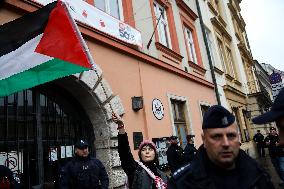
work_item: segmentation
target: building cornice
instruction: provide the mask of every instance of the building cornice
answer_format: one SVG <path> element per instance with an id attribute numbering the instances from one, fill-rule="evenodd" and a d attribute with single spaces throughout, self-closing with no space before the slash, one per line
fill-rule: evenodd
<path id="1" fill-rule="evenodd" d="M 191 7 L 187 7 L 189 6 L 182 0 L 176 0 L 177 6 L 181 9 L 189 16 L 195 21 L 198 17 L 194 12 L 194 11 L 189 8 Z"/>

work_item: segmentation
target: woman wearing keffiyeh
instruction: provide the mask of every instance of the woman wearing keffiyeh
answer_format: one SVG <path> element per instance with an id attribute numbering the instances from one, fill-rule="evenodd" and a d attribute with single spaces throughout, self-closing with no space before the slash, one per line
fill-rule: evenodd
<path id="1" fill-rule="evenodd" d="M 157 166 L 158 164 L 158 156 L 155 144 L 151 141 L 147 140 L 144 141 L 140 144 L 138 153 L 140 161 L 135 161 L 131 152 L 129 145 L 127 133 L 125 132 L 123 120 L 117 115 L 113 113 L 112 117 L 113 121 L 118 124 L 118 132 L 119 130 L 118 139 L 118 150 L 121 162 L 122 167 L 124 171 L 128 177 L 128 184 L 130 189 L 166 189 L 167 178 L 166 174 L 159 170 Z"/>

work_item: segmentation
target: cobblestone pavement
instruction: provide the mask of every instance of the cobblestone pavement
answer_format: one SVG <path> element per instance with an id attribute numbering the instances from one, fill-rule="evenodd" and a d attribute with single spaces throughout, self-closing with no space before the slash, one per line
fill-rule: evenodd
<path id="1" fill-rule="evenodd" d="M 280 181 L 280 179 L 275 170 L 271 162 L 269 155 L 265 155 L 267 156 L 264 158 L 259 158 L 255 160 L 258 161 L 265 169 L 270 175 L 272 179 L 272 183 L 273 182 L 276 189 L 284 189 L 284 187 L 279 185 Z"/>

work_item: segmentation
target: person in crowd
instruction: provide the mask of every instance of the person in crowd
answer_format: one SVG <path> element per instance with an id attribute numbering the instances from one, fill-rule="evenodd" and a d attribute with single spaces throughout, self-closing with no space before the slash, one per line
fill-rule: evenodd
<path id="1" fill-rule="evenodd" d="M 191 164 L 189 164 L 175 172 L 169 183 L 169 189 L 257 189 L 274 189 L 274 186 L 268 173 L 253 159 L 240 149 L 238 129 L 237 125 L 235 121 L 235 116 L 222 106 L 218 105 L 214 105 L 208 109 L 204 116 L 202 126 L 203 132 L 202 137 L 203 143 L 200 147 L 194 159 Z"/>
<path id="2" fill-rule="evenodd" d="M 189 163 L 191 163 L 197 151 L 197 150 L 194 145 L 194 139 L 195 135 L 187 135 L 187 144 L 184 150 L 183 158 L 186 164 Z"/>
<path id="3" fill-rule="evenodd" d="M 254 135 L 253 140 L 256 144 L 258 154 L 259 158 L 265 157 L 265 150 L 264 137 L 261 133 L 260 130 L 257 130 L 257 133 Z"/>
<path id="4" fill-rule="evenodd" d="M 275 127 L 270 127 L 270 131 L 268 135 L 265 139 L 266 146 L 268 147 L 269 155 L 272 163 L 275 169 L 281 180 L 281 183 L 279 184 L 283 185 L 284 177 L 284 167 L 283 163 L 284 155 L 282 151 L 283 146 L 280 146 L 279 141 L 279 135 L 278 135 Z"/>
<path id="5" fill-rule="evenodd" d="M 167 153 L 166 151 L 167 156 L 168 164 L 172 174 L 178 169 L 184 165 L 183 149 L 178 145 L 178 137 L 176 136 L 171 136 L 170 139 L 170 146 L 168 148 Z"/>
<path id="6" fill-rule="evenodd" d="M 7 167 L 3 165 L 0 165 L 0 189 L 20 189 L 21 187 L 21 186 L 15 179 L 13 175 L 13 172 Z"/>
<path id="7" fill-rule="evenodd" d="M 118 124 L 118 152 L 120 157 L 121 165 L 124 171 L 128 177 L 128 183 L 129 189 L 166 189 L 167 185 L 166 184 L 168 179 L 165 173 L 159 170 L 158 165 L 158 157 L 157 150 L 155 145 L 152 141 L 148 140 L 143 140 L 139 146 L 138 154 L 139 161 L 134 160 L 129 144 L 128 137 L 126 132 L 124 128 L 124 122 L 121 117 L 113 113 L 112 116 L 113 121 Z"/>
<path id="8" fill-rule="evenodd" d="M 79 140 L 75 145 L 75 157 L 64 166 L 61 171 L 60 178 L 60 189 L 92 189 L 96 188 L 103 189 L 108 189 L 109 185 L 109 180 L 108 175 L 104 166 L 101 161 L 91 156 L 89 152 L 89 146 L 87 142 L 83 140 Z"/>

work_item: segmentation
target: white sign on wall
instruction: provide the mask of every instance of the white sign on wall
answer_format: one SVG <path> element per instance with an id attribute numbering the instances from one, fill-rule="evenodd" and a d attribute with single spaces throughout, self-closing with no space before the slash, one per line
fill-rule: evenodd
<path id="1" fill-rule="evenodd" d="M 164 116 L 164 108 L 162 102 L 158 99 L 154 99 L 152 102 L 152 111 L 155 117 L 159 120 L 161 120 Z"/>
<path id="2" fill-rule="evenodd" d="M 142 48 L 142 37 L 140 32 L 127 24 L 111 16 L 82 0 L 62 0 L 66 3 L 73 18 L 78 21 L 98 30 L 108 34 L 125 42 L 136 45 Z M 46 5 L 57 0 L 31 0 L 38 3 L 42 5 Z"/>
<path id="3" fill-rule="evenodd" d="M 0 152 L 0 165 L 3 165 L 7 167 L 14 173 L 23 173 L 23 154 L 24 153 L 15 151 L 12 151 L 8 152 Z"/>

